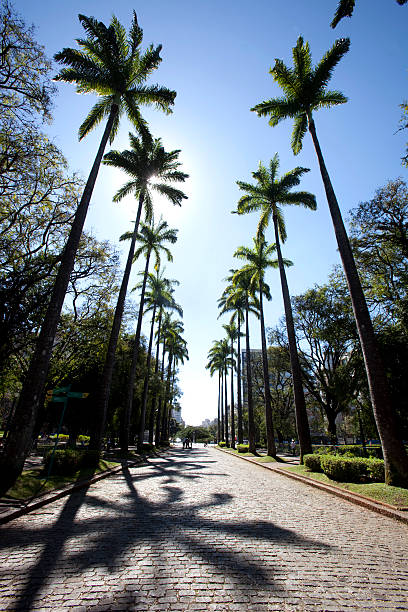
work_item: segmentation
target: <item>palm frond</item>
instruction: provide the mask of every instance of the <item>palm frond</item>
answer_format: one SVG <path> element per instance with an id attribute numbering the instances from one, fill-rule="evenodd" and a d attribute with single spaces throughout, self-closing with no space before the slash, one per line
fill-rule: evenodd
<path id="1" fill-rule="evenodd" d="M 307 115 L 304 113 L 297 116 L 294 121 L 294 125 L 291 138 L 291 147 L 294 154 L 297 155 L 301 151 L 303 138 L 307 131 L 308 125 Z"/>
<path id="2" fill-rule="evenodd" d="M 337 26 L 341 19 L 345 17 L 351 17 L 355 6 L 355 0 L 339 0 L 335 15 L 330 25 L 333 29 Z"/>
<path id="3" fill-rule="evenodd" d="M 350 38 L 342 38 L 335 41 L 332 47 L 327 51 L 314 70 L 312 76 L 312 88 L 317 93 L 318 91 L 322 92 L 331 78 L 334 69 L 343 57 L 348 51 L 350 47 Z"/>
<path id="4" fill-rule="evenodd" d="M 85 136 L 95 127 L 103 120 L 103 118 L 109 115 L 111 108 L 111 98 L 105 97 L 94 105 L 81 125 L 78 132 L 80 140 Z"/>

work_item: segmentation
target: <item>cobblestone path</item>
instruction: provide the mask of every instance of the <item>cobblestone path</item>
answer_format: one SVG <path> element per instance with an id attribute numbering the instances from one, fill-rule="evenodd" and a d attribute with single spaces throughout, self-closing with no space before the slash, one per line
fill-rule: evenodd
<path id="1" fill-rule="evenodd" d="M 0 533 L 0 610 L 54 610 L 222 611 L 347 610 L 408 610 L 408 528 L 404 525 L 213 449 L 198 448 L 188 451 L 174 449 L 165 457 L 150 460 L 147 465 L 126 470 L 4 526 Z"/>

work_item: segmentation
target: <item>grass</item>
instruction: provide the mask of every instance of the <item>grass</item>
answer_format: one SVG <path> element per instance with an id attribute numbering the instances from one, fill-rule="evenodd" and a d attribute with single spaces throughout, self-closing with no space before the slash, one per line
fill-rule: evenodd
<path id="1" fill-rule="evenodd" d="M 334 481 L 329 478 L 323 473 L 309 472 L 305 466 L 301 465 L 297 466 L 285 466 L 286 469 L 306 477 L 350 491 L 370 498 L 374 500 L 383 502 L 400 507 L 408 507 L 408 489 L 387 485 L 384 483 L 368 483 L 364 484 L 352 483 L 346 483 Z"/>
<path id="2" fill-rule="evenodd" d="M 101 459 L 97 468 L 82 469 L 68 476 L 50 476 L 48 480 L 43 484 L 45 476 L 40 468 L 24 471 L 13 486 L 8 492 L 6 497 L 18 501 L 22 501 L 31 498 L 39 492 L 44 493 L 69 485 L 81 480 L 85 480 L 95 475 L 117 466 L 118 462 L 107 461 Z"/>
<path id="3" fill-rule="evenodd" d="M 256 457 L 256 460 L 261 463 L 272 463 L 279 462 L 274 457 L 267 455 L 262 455 L 264 456 Z"/>

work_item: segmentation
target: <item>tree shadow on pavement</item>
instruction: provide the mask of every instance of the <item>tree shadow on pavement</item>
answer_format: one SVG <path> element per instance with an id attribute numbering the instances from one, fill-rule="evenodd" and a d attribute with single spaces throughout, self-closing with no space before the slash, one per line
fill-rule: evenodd
<path id="1" fill-rule="evenodd" d="M 36 545 L 42 548 L 40 557 L 27 575 L 25 584 L 17 595 L 18 600 L 10 601 L 10 609 L 30 610 L 35 602 L 37 607 L 42 593 L 56 572 L 68 571 L 70 576 L 80 576 L 92 568 L 105 568 L 105 572 L 113 578 L 118 569 L 124 567 L 127 550 L 132 549 L 131 570 L 139 581 L 144 579 L 137 562 L 144 563 L 150 551 L 154 552 L 156 561 L 152 568 L 169 568 L 173 557 L 190 555 L 217 574 L 231 577 L 238 591 L 246 585 L 257 584 L 264 590 L 282 590 L 281 586 L 274 582 L 271 571 L 256 553 L 257 542 L 273 547 L 274 543 L 291 547 L 299 547 L 304 551 L 328 550 L 332 547 L 278 526 L 268 520 L 246 520 L 225 515 L 223 510 L 234 497 L 229 493 L 200 494 L 200 499 L 190 502 L 183 500 L 183 489 L 178 486 L 170 486 L 168 481 L 163 482 L 169 471 L 174 479 L 192 478 L 188 473 L 192 467 L 199 472 L 206 467 L 193 461 L 193 456 L 186 460 L 177 453 L 177 462 L 167 459 L 159 465 L 155 464 L 150 472 L 138 473 L 137 468 L 132 472 L 124 464 L 122 473 L 110 476 L 110 483 L 125 478 L 127 493 L 119 498 L 109 497 L 102 499 L 86 487 L 70 495 L 56 521 L 40 527 L 31 526 L 28 519 L 24 526 L 11 524 L 3 529 L 3 549 L 7 549 L 5 538 L 13 550 L 20 549 L 23 556 L 26 548 L 31 549 Z M 156 494 L 142 498 L 137 489 L 138 481 L 148 478 L 161 481 Z M 108 609 L 113 597 L 107 593 L 99 593 L 98 600 L 88 610 Z M 129 593 L 123 594 L 126 585 L 121 582 L 124 610 L 128 609 Z M 131 603 L 134 607 L 138 597 L 138 587 L 134 586 Z M 238 549 L 228 543 L 239 539 L 243 545 Z M 7 568 L 0 573 L 6 575 L 11 569 Z M 116 578 L 112 583 L 112 590 L 116 588 Z"/>

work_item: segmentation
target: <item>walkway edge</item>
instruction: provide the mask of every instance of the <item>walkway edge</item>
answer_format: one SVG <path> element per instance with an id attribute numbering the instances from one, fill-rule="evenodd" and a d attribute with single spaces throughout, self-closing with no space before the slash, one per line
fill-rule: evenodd
<path id="1" fill-rule="evenodd" d="M 72 486 L 68 486 L 45 495 L 39 499 L 27 505 L 0 516 L 0 525 L 7 523 L 57 500 L 74 492 L 121 471 L 123 466 L 121 465 L 105 471 L 87 480 L 82 481 Z"/>
<path id="2" fill-rule="evenodd" d="M 385 506 L 380 503 L 365 497 L 358 495 L 335 486 L 326 484 L 289 471 L 274 464 L 261 463 L 249 457 L 244 457 L 220 448 L 215 448 L 219 451 L 242 460 L 244 460 L 252 464 L 288 477 L 308 485 L 319 489 L 330 494 L 335 495 L 357 505 L 364 507 L 382 515 L 404 523 L 408 525 L 408 516 L 397 510 L 394 510 L 389 507 Z"/>

